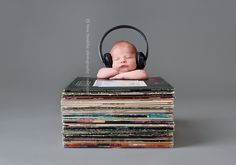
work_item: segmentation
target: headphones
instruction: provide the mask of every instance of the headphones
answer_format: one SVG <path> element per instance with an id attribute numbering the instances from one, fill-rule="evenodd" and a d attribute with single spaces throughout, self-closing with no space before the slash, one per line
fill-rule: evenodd
<path id="1" fill-rule="evenodd" d="M 109 33 L 113 31 L 118 29 L 125 28 L 132 29 L 136 31 L 142 35 L 146 43 L 146 51 L 145 56 L 143 52 L 137 52 L 136 55 L 136 60 L 137 68 L 135 69 L 143 69 L 145 67 L 148 56 L 149 47 L 147 39 L 144 33 L 140 30 L 135 27 L 128 25 L 118 25 L 120 26 L 116 26 L 107 31 L 103 36 L 99 44 L 98 48 L 100 57 L 102 61 L 108 69 L 112 67 L 112 57 L 110 53 L 107 53 L 103 54 L 102 51 L 102 45 L 105 38 Z"/>

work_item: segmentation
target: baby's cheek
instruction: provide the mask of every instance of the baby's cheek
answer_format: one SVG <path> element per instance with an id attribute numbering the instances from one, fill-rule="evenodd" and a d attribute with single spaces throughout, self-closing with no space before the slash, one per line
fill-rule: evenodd
<path id="1" fill-rule="evenodd" d="M 130 68 L 132 69 L 136 69 L 136 65 L 137 67 L 136 62 L 137 61 L 132 61 L 130 64 Z"/>
<path id="2" fill-rule="evenodd" d="M 118 69 L 118 65 L 115 63 L 113 63 L 112 68 L 113 68 L 117 70 Z"/>

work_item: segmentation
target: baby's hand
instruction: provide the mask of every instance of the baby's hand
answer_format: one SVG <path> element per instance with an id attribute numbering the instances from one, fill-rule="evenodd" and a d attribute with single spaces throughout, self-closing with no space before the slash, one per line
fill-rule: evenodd
<path id="1" fill-rule="evenodd" d="M 121 73 L 119 74 L 118 74 L 114 76 L 109 78 L 111 80 L 120 79 L 124 79 L 124 75 L 125 74 Z"/>
<path id="2" fill-rule="evenodd" d="M 143 70 L 135 70 L 133 71 L 120 73 L 114 76 L 110 77 L 110 79 L 130 79 L 135 80 L 148 79 L 148 74 Z"/>
<path id="3" fill-rule="evenodd" d="M 112 68 L 102 68 L 98 71 L 97 76 L 97 78 L 105 78 L 106 79 L 114 76 L 118 74 L 118 71 Z"/>

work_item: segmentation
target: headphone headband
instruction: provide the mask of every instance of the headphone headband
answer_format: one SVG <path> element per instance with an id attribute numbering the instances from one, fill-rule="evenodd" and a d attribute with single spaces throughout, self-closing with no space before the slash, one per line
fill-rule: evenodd
<path id="1" fill-rule="evenodd" d="M 143 37 L 146 43 L 146 47 L 145 60 L 148 58 L 149 47 L 147 39 L 145 35 L 142 31 L 135 27 L 128 25 L 118 25 L 120 26 L 116 26 L 107 31 L 103 36 L 100 42 L 98 47 L 101 60 L 103 61 L 103 64 L 105 62 L 104 57 L 102 51 L 102 45 L 105 38 L 109 33 L 113 31 L 118 29 L 125 28 L 132 29 L 140 33 Z"/>

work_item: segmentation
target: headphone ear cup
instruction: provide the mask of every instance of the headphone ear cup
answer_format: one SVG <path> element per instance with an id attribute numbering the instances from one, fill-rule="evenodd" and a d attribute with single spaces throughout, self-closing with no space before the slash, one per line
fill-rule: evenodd
<path id="1" fill-rule="evenodd" d="M 143 53 L 141 52 L 137 52 L 136 55 L 137 69 L 143 69 L 144 68 L 146 63 L 146 59 Z"/>
<path id="2" fill-rule="evenodd" d="M 105 53 L 104 56 L 104 63 L 107 68 L 111 68 L 112 66 L 112 62 L 113 64 L 112 59 L 112 57 L 110 53 Z"/>

